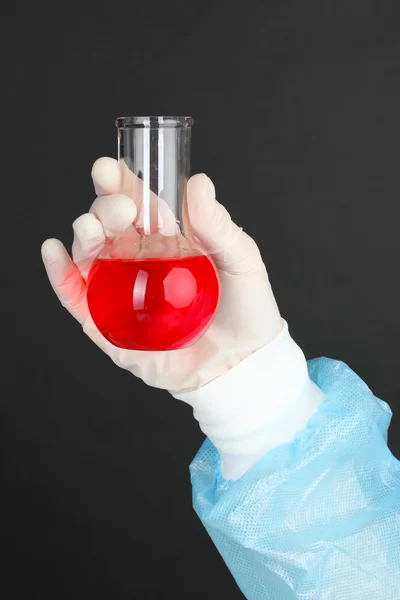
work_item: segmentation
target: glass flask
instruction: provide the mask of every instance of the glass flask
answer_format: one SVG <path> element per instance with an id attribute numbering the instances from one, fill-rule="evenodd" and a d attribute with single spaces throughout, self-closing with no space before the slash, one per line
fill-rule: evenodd
<path id="1" fill-rule="evenodd" d="M 184 348 L 195 342 L 210 325 L 219 302 L 219 281 L 214 263 L 192 235 L 187 215 L 186 196 L 187 183 L 190 173 L 190 142 L 193 119 L 189 117 L 152 116 L 148 117 L 122 117 L 115 120 L 118 131 L 118 156 L 121 172 L 121 185 L 120 192 L 132 198 L 137 208 L 137 215 L 134 222 L 126 231 L 116 237 L 107 239 L 103 249 L 92 265 L 88 278 L 87 298 L 90 314 L 96 326 L 105 338 L 116 347 L 133 350 L 158 351 Z"/>

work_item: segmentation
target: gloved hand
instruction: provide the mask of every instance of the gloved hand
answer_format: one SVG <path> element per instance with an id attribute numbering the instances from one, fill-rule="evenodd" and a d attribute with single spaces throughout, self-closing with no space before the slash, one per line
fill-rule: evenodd
<path id="1" fill-rule="evenodd" d="M 304 426 L 320 401 L 320 396 L 309 379 L 304 355 L 288 334 L 287 325 L 281 318 L 260 253 L 254 241 L 232 222 L 227 210 L 216 201 L 214 186 L 205 174 L 194 175 L 187 184 L 187 214 L 193 235 L 197 237 L 206 251 L 212 254 L 219 274 L 221 289 L 220 304 L 211 326 L 196 343 L 185 349 L 162 352 L 125 351 L 112 345 L 98 331 L 89 314 L 86 296 L 86 280 L 91 264 L 104 246 L 105 238 L 122 233 L 133 223 L 140 222 L 141 208 L 135 200 L 135 185 L 120 172 L 126 167 L 109 158 L 101 158 L 93 165 L 92 176 L 97 196 L 88 213 L 82 215 L 73 223 L 74 235 L 72 261 L 60 240 L 46 240 L 42 247 L 43 260 L 52 286 L 61 302 L 82 325 L 85 332 L 117 365 L 130 371 L 149 385 L 169 390 L 174 396 L 190 404 L 203 432 L 208 436 L 220 452 L 223 475 L 227 478 L 239 477 L 271 447 L 291 440 L 296 431 Z M 160 214 L 164 227 L 170 227 L 167 214 Z"/>
<path id="2" fill-rule="evenodd" d="M 86 297 L 86 280 L 91 264 L 103 247 L 105 236 L 111 237 L 126 230 L 139 215 L 134 200 L 121 192 L 130 192 L 122 187 L 120 165 L 113 159 L 101 157 L 93 166 L 92 175 L 97 196 L 88 213 L 82 215 L 73 223 L 74 239 L 71 259 L 60 241 L 53 239 L 45 241 L 42 248 L 44 263 L 51 283 L 62 304 L 83 326 L 85 333 L 121 367 L 129 370 L 149 385 L 178 392 L 200 388 L 225 372 L 276 337 L 282 329 L 282 322 L 258 248 L 253 240 L 231 221 L 229 214 L 215 199 L 214 186 L 208 177 L 202 174 L 193 176 L 188 183 L 188 214 L 193 231 L 207 251 L 212 254 L 219 273 L 221 288 L 221 301 L 215 318 L 208 330 L 194 345 L 185 349 L 165 352 L 146 352 L 123 350 L 113 346 L 99 333 L 89 315 Z"/>

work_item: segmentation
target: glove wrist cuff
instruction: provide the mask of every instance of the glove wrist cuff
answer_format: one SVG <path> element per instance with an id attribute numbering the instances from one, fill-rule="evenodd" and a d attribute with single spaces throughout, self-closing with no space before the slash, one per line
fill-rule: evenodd
<path id="1" fill-rule="evenodd" d="M 318 407 L 322 398 L 322 392 L 309 379 L 306 360 L 302 351 L 289 334 L 287 323 L 283 321 L 282 331 L 274 340 L 238 364 L 225 374 L 217 378 L 198 390 L 174 395 L 193 407 L 193 412 L 202 430 L 219 451 L 223 476 L 227 479 L 235 479 L 239 477 L 273 447 L 292 441 L 294 436 L 305 424 Z"/>

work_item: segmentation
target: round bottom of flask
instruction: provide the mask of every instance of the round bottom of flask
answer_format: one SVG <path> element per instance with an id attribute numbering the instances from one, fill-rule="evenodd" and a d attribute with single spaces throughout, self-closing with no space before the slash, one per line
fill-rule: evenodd
<path id="1" fill-rule="evenodd" d="M 89 274 L 87 296 L 90 314 L 96 326 L 104 337 L 116 347 L 132 350 L 158 351 L 173 350 L 187 347 L 196 341 L 210 324 L 217 308 L 219 299 L 219 283 L 215 265 L 207 255 L 194 255 L 192 256 L 136 259 L 114 258 L 108 259 L 98 258 L 93 264 Z"/>

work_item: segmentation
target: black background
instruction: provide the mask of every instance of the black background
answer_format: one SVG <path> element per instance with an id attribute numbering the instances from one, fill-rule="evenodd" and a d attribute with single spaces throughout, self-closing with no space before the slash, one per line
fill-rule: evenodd
<path id="1" fill-rule="evenodd" d="M 16 84 L 8 89 L 12 113 L 17 175 L 11 182 L 20 217 L 12 256 L 16 256 L 18 373 L 1 403 L 16 450 L 7 455 L 6 490 L 11 496 L 15 517 L 12 537 L 17 549 L 18 584 L 46 599 L 131 598 L 241 598 L 241 594 L 192 509 L 188 467 L 203 438 L 187 407 L 119 370 L 82 333 L 78 324 L 60 307 L 44 275 L 39 248 L 45 237 L 59 237 L 69 246 L 72 240 L 71 222 L 89 207 L 94 197 L 90 177 L 91 163 L 101 155 L 116 156 L 115 116 L 126 114 L 192 114 L 195 118 L 192 151 L 192 172 L 204 171 L 215 181 L 218 197 L 239 224 L 258 241 L 267 265 L 281 311 L 308 358 L 323 355 L 341 359 L 355 369 L 376 393 L 390 403 L 395 414 L 390 437 L 392 452 L 400 456 L 400 393 L 399 174 L 400 26 L 395 14 L 396 2 L 277 1 L 231 2 L 115 3 L 113 16 L 98 7 L 79 15 L 55 5 L 20 4 L 16 12 L 3 20 L 13 42 L 2 59 Z"/>

